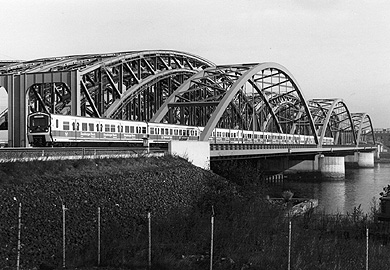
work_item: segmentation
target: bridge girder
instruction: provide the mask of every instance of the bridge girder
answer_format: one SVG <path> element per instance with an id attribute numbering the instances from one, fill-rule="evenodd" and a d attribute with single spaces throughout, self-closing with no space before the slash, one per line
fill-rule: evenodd
<path id="1" fill-rule="evenodd" d="M 199 72 L 184 83 L 169 97 L 152 118 L 151 122 L 162 122 L 201 126 L 205 127 L 199 139 L 208 140 L 214 128 L 219 127 L 291 134 L 298 134 L 313 135 L 318 143 L 313 121 L 307 104 L 297 82 L 289 71 L 284 67 L 276 63 L 228 65 L 211 67 Z"/>

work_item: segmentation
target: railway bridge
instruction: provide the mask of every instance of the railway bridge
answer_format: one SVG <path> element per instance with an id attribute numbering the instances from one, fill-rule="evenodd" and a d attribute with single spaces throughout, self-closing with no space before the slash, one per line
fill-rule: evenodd
<path id="1" fill-rule="evenodd" d="M 0 113 L 0 128 L 8 128 L 9 147 L 28 147 L 26 136 L 27 126 L 26 120 L 28 113 L 41 111 L 48 113 L 70 115 L 186 125 L 204 127 L 195 146 L 187 142 L 172 142 L 172 149 L 190 156 L 193 151 L 193 158 L 205 162 L 222 159 L 236 159 L 249 158 L 253 159 L 288 158 L 286 167 L 290 168 L 308 160 L 321 160 L 315 162 L 332 170 L 334 163 L 344 166 L 344 159 L 365 166 L 373 166 L 373 152 L 375 148 L 375 139 L 373 126 L 369 115 L 363 112 L 350 112 L 346 103 L 340 98 L 322 98 L 307 100 L 294 76 L 282 65 L 275 63 L 257 63 L 226 65 L 217 65 L 210 61 L 199 56 L 184 52 L 165 50 L 150 50 L 99 54 L 77 55 L 39 59 L 28 61 L 17 61 L 10 63 L 0 62 L 0 90 L 8 92 L 8 110 Z M 212 133 L 215 128 L 220 128 L 258 132 L 270 132 L 282 135 L 304 135 L 313 137 L 314 143 L 310 145 L 281 144 L 272 142 L 265 144 L 231 144 L 227 137 L 222 141 L 211 141 Z M 326 138 L 332 138 L 331 146 L 326 143 Z M 316 167 L 311 163 L 308 167 Z"/>

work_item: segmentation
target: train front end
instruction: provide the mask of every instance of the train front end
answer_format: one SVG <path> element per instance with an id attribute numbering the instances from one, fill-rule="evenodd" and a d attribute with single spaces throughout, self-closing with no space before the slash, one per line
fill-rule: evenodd
<path id="1" fill-rule="evenodd" d="M 49 114 L 40 112 L 36 112 L 38 113 L 33 113 L 28 116 L 28 140 L 31 146 L 38 147 L 44 146 L 48 146 L 52 144 L 51 131 L 51 118 Z"/>

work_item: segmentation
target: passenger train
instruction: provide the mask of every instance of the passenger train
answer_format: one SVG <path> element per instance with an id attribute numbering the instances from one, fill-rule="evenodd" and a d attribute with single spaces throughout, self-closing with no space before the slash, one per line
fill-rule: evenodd
<path id="1" fill-rule="evenodd" d="M 28 115 L 28 121 L 27 134 L 30 145 L 35 147 L 50 146 L 118 146 L 143 145 L 145 141 L 154 146 L 165 145 L 172 140 L 198 140 L 200 135 L 204 127 L 178 125 L 158 123 L 149 123 L 143 122 L 112 119 L 95 118 L 75 116 L 50 114 L 38 112 Z M 283 134 L 275 133 L 216 128 L 213 131 L 209 139 L 211 143 L 245 143 L 268 144 L 315 144 L 314 136 Z M 333 144 L 333 138 L 326 138 L 324 144 Z"/>

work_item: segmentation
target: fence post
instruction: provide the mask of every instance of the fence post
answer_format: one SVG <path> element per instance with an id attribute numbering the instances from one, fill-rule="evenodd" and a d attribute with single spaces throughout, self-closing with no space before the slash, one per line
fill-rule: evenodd
<path id="1" fill-rule="evenodd" d="M 20 268 L 20 261 L 21 243 L 21 210 L 22 206 L 20 202 L 19 204 L 18 215 L 18 232 L 17 249 L 17 262 L 16 269 L 19 270 Z"/>
<path id="2" fill-rule="evenodd" d="M 366 270 L 370 269 L 369 268 L 369 230 L 367 226 L 366 231 Z"/>
<path id="3" fill-rule="evenodd" d="M 98 226 L 98 266 L 100 266 L 101 252 L 101 228 L 100 230 L 101 223 L 100 225 L 101 221 L 101 210 L 99 206 L 98 208 L 98 220 L 97 218 Z"/>
<path id="4" fill-rule="evenodd" d="M 150 270 L 151 266 L 152 251 L 151 246 L 151 214 L 152 213 L 148 212 L 148 267 Z"/>
<path id="5" fill-rule="evenodd" d="M 214 232 L 214 208 L 212 205 L 212 209 L 211 224 L 211 235 L 210 252 L 210 270 L 214 269 L 213 268 L 213 248 Z"/>
<path id="6" fill-rule="evenodd" d="M 62 218 L 63 222 L 62 226 L 63 242 L 63 268 L 66 268 L 66 229 L 65 231 L 66 226 L 65 215 L 65 211 L 66 209 L 64 204 L 62 204 Z"/>
<path id="7" fill-rule="evenodd" d="M 288 238 L 289 236 L 288 241 L 289 239 L 288 244 L 288 270 L 292 269 L 291 268 L 291 233 L 292 229 L 291 228 L 291 220 L 289 220 L 289 234 Z"/>

